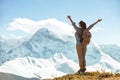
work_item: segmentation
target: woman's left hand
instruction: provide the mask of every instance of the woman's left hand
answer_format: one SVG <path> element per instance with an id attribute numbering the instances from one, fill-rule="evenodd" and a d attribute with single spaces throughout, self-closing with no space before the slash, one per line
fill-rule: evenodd
<path id="1" fill-rule="evenodd" d="M 97 22 L 103 21 L 102 20 L 102 19 L 98 19 Z"/>

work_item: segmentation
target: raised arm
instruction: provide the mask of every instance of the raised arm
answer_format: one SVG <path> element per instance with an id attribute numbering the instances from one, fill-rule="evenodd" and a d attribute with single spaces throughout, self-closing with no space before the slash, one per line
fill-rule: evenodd
<path id="1" fill-rule="evenodd" d="M 74 24 L 73 19 L 72 21 L 71 16 L 67 16 L 68 20 L 69 19 L 72 24 Z"/>
<path id="2" fill-rule="evenodd" d="M 79 30 L 79 29 L 75 23 L 72 19 L 71 16 L 67 16 L 67 17 L 70 21 L 72 24 L 72 25 L 76 31 Z"/>
<path id="3" fill-rule="evenodd" d="M 97 21 L 90 25 L 87 29 L 88 30 L 89 30 L 96 24 L 101 21 L 102 21 L 102 19 L 98 19 Z"/>

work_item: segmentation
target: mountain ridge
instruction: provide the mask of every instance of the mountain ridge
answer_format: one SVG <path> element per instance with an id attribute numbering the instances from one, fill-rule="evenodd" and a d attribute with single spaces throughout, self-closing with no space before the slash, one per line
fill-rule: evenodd
<path id="1" fill-rule="evenodd" d="M 47 78 L 59 76 L 67 74 L 76 72 L 79 69 L 77 56 L 75 48 L 75 40 L 73 36 L 65 35 L 60 36 L 56 35 L 51 31 L 46 28 L 45 28 L 38 30 L 30 39 L 24 42 L 20 45 L 5 53 L 0 52 L 0 55 L 3 54 L 5 55 L 0 58 L 1 67 L 0 65 L 0 71 L 4 72 L 8 72 L 16 74 L 27 77 L 29 76 L 30 77 L 39 77 L 35 75 L 38 75 L 43 78 Z M 120 72 L 120 68 L 115 66 L 120 66 L 119 55 L 119 51 L 118 53 L 116 52 L 120 50 L 120 48 L 119 46 L 110 46 L 109 44 L 110 50 L 108 47 L 107 50 L 105 45 L 99 45 L 96 43 L 92 42 L 88 45 L 87 50 L 86 56 L 87 66 L 87 71 L 105 70 L 108 71 Z M 114 50 L 116 50 L 115 53 L 118 55 L 113 55 L 114 53 Z M 49 70 L 52 70 L 52 72 L 49 72 Z M 25 72 L 23 71 L 28 70 Z M 3 45 L 2 47 L 4 48 Z M 17 65 L 19 64 L 20 66 Z M 115 49 L 113 48 L 115 47 Z M 111 50 L 112 48 L 113 50 Z M 108 51 L 112 51 L 110 52 Z M 26 75 L 27 73 L 28 75 Z M 117 64 L 114 64 L 115 63 Z M 19 71 L 20 70 L 22 71 Z"/>

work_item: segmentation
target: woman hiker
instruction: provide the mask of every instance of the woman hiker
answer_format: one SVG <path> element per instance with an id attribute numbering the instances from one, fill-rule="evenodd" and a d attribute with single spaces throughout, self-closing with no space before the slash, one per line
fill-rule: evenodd
<path id="1" fill-rule="evenodd" d="M 76 41 L 76 48 L 79 61 L 79 66 L 80 68 L 77 72 L 78 74 L 82 72 L 82 73 L 86 71 L 86 59 L 85 61 L 86 52 L 87 48 L 86 50 L 88 44 L 89 44 L 91 36 L 91 33 L 89 31 L 94 25 L 103 20 L 101 19 L 99 19 L 95 22 L 89 26 L 87 27 L 85 22 L 84 21 L 80 21 L 79 23 L 79 27 L 78 28 L 76 24 L 75 23 L 75 21 L 74 23 L 71 17 L 72 16 L 67 16 L 67 17 L 70 21 L 72 24 L 72 25 L 76 31 L 75 35 Z"/>

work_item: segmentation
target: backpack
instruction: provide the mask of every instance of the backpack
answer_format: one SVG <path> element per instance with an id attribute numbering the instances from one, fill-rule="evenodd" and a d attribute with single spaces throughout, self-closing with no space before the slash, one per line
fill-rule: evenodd
<path id="1" fill-rule="evenodd" d="M 86 47 L 89 43 L 92 36 L 90 32 L 88 32 L 90 31 L 86 29 L 84 31 L 83 29 L 82 37 L 83 39 L 82 43 L 83 47 Z"/>

